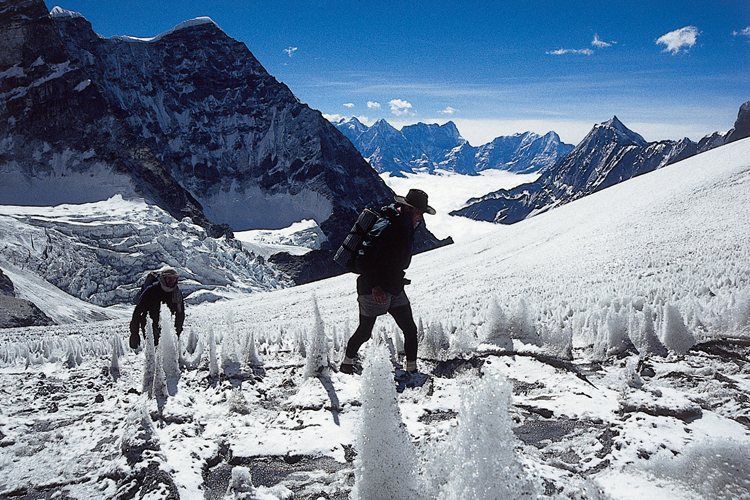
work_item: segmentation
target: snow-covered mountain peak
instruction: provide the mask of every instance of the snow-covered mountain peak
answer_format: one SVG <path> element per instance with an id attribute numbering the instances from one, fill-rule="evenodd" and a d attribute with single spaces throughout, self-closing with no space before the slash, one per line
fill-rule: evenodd
<path id="1" fill-rule="evenodd" d="M 396 130 L 393 126 L 388 123 L 385 119 L 379 119 L 373 124 L 371 128 L 377 130 Z"/>
<path id="2" fill-rule="evenodd" d="M 478 219 L 510 224 L 538 214 L 644 173 L 649 172 L 727 143 L 731 140 L 718 133 L 707 137 L 697 144 L 686 138 L 679 141 L 646 142 L 643 137 L 626 127 L 616 115 L 610 120 L 597 124 L 575 148 L 563 156 L 535 182 L 517 187 L 509 191 L 501 190 L 489 194 L 477 201 L 472 199 L 470 205 L 452 213 Z M 747 137 L 750 130 L 750 119 L 741 107 L 734 130 L 739 130 L 738 137 Z M 548 134 L 541 142 L 550 141 L 548 146 L 551 151 L 558 138 Z M 499 138 L 490 145 L 496 148 L 503 148 L 508 138 Z"/>
<path id="3" fill-rule="evenodd" d="M 222 35 L 227 36 L 225 32 L 209 17 L 198 17 L 179 24 L 173 28 L 154 37 L 139 37 L 126 35 L 114 36 L 109 39 L 114 40 L 132 42 L 138 42 L 151 43 L 160 41 L 177 33 L 200 27 L 209 26 Z"/>
<path id="4" fill-rule="evenodd" d="M 177 32 L 200 26 L 211 25 L 223 33 L 223 30 L 209 17 L 202 16 L 204 17 L 199 17 L 180 23 L 172 29 L 158 35 L 149 41 L 157 41 Z"/>
<path id="5" fill-rule="evenodd" d="M 187 216 L 214 235 L 251 229 L 279 229 L 304 219 L 314 219 L 332 241 L 342 241 L 361 207 L 368 203 L 384 204 L 393 199 L 393 194 L 351 144 L 320 114 L 299 101 L 289 88 L 269 74 L 244 44 L 231 38 L 208 17 L 194 18 L 152 38 L 101 37 L 86 19 L 57 8 L 52 15 L 42 0 L 14 0 L 6 11 L 22 36 L 0 38 L 0 69 L 13 68 L 15 78 L 7 79 L 6 96 L 24 96 L 7 109 L 0 129 L 3 157 L 14 161 L 0 164 L 0 203 L 11 205 L 49 205 L 103 201 L 117 194 L 143 198 L 166 209 L 178 221 Z M 308 270 L 315 278 L 339 272 L 327 246 L 306 255 L 304 264 L 286 266 L 296 276 Z"/>
<path id="6" fill-rule="evenodd" d="M 542 137 L 532 132 L 517 133 L 511 136 L 502 136 L 480 147 L 473 147 L 463 138 L 454 122 L 449 121 L 442 125 L 419 123 L 404 126 L 400 131 L 391 126 L 387 121 L 380 119 L 369 128 L 354 118 L 341 120 L 334 124 L 355 146 L 379 173 L 388 172 L 394 177 L 418 171 L 447 171 L 472 175 L 487 169 L 506 170 L 516 172 L 533 172 L 542 171 L 552 166 L 557 159 L 571 150 L 573 146 L 562 143 L 556 133 L 551 132 Z"/>
<path id="7" fill-rule="evenodd" d="M 77 12 L 68 10 L 63 8 L 59 6 L 55 6 L 49 13 L 50 17 L 55 18 L 83 18 L 84 16 Z"/>
<path id="8" fill-rule="evenodd" d="M 600 128 L 613 130 L 618 137 L 639 146 L 643 146 L 648 144 L 642 136 L 631 130 L 620 121 L 617 116 L 613 116 L 613 118 L 600 125 Z M 598 129 L 596 126 L 594 130 Z"/>

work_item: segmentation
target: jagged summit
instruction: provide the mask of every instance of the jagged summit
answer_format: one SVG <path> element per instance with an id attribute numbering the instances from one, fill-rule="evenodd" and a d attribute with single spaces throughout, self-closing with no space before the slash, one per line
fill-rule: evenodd
<path id="1" fill-rule="evenodd" d="M 396 130 L 391 124 L 384 119 L 378 119 L 370 128 L 376 129 L 380 129 L 391 130 L 391 129 Z"/>
<path id="2" fill-rule="evenodd" d="M 593 128 L 592 133 L 596 133 L 597 129 L 604 128 L 612 130 L 617 134 L 617 136 L 636 145 L 641 146 L 648 144 L 646 140 L 642 136 L 631 130 L 620 121 L 616 115 L 609 120 Z"/>
<path id="3" fill-rule="evenodd" d="M 562 143 L 556 132 L 549 132 L 543 136 L 529 132 L 500 137 L 480 147 L 473 147 L 463 138 L 454 122 L 449 121 L 442 125 L 419 123 L 405 126 L 399 131 L 382 118 L 370 127 L 365 126 L 355 118 L 337 121 L 334 125 L 347 137 L 378 172 L 398 176 L 419 171 L 433 172 L 437 170 L 473 175 L 484 170 L 497 169 L 521 173 L 538 172 L 552 166 L 557 159 L 573 149 L 572 145 Z"/>
<path id="4" fill-rule="evenodd" d="M 158 41 L 174 33 L 182 30 L 204 25 L 211 25 L 220 31 L 223 32 L 216 22 L 209 17 L 205 16 L 201 16 L 180 23 L 171 29 L 153 37 L 139 37 L 127 35 L 121 35 L 110 37 L 110 39 L 117 40 L 141 42 L 153 42 Z M 50 18 L 55 19 L 82 19 L 89 23 L 81 13 L 65 9 L 59 6 L 55 6 L 49 13 Z"/>
<path id="5" fill-rule="evenodd" d="M 614 185 L 630 178 L 646 173 L 750 135 L 750 100 L 741 106 L 734 128 L 726 134 L 715 133 L 695 143 L 687 138 L 677 141 L 646 142 L 643 137 L 629 129 L 615 116 L 606 122 L 595 125 L 586 137 L 571 151 L 562 157 L 535 182 L 518 186 L 511 190 L 498 190 L 479 199 L 469 200 L 467 207 L 451 213 L 471 218 L 509 224 L 538 214 Z"/>
<path id="6" fill-rule="evenodd" d="M 726 139 L 727 143 L 735 141 L 750 136 L 750 100 L 741 105 L 736 121 L 732 129 L 727 132 Z"/>
<path id="7" fill-rule="evenodd" d="M 59 6 L 55 6 L 49 13 L 50 17 L 55 18 L 83 18 L 84 16 L 80 13 L 73 11 L 68 10 L 63 8 Z"/>

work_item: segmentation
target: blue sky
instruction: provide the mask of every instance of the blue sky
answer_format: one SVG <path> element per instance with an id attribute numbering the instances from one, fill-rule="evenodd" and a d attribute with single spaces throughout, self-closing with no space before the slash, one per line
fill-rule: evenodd
<path id="1" fill-rule="evenodd" d="M 541 134 L 554 129 L 565 142 L 577 144 L 594 125 L 615 116 L 650 141 L 688 137 L 696 141 L 712 132 L 730 129 L 741 104 L 750 99 L 750 1 L 549 1 L 293 0 L 283 1 L 225 0 L 219 1 L 63 0 L 45 5 L 80 12 L 101 36 L 154 37 L 183 21 L 208 15 L 231 37 L 244 43 L 271 75 L 288 85 L 298 98 L 331 118 L 356 116 L 369 125 L 382 117 L 397 127 L 415 122 L 442 123 L 452 119 L 468 142 L 478 146 L 498 136 L 529 130 Z"/>

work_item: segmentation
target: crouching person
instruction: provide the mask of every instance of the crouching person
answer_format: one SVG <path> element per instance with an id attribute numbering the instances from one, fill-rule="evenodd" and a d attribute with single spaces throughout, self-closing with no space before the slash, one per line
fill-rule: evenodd
<path id="1" fill-rule="evenodd" d="M 147 320 L 147 315 L 151 316 L 154 344 L 158 346 L 161 331 L 159 322 L 161 303 L 166 304 L 174 317 L 174 327 L 178 338 L 182 332 L 185 316 L 184 303 L 182 293 L 178 286 L 178 274 L 173 267 L 165 267 L 159 271 L 158 278 L 155 282 L 145 287 L 136 298 L 136 306 L 130 324 L 130 347 L 136 349 L 140 344 L 140 333 L 145 331 Z"/>

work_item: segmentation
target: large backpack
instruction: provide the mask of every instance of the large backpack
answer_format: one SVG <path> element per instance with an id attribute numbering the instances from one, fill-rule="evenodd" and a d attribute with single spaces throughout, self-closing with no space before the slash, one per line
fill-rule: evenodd
<path id="1" fill-rule="evenodd" d="M 357 220 L 332 259 L 350 272 L 358 273 L 355 265 L 356 257 L 362 245 L 364 238 L 373 226 L 380 216 L 377 212 L 369 208 L 364 208 L 360 214 Z"/>
<path id="2" fill-rule="evenodd" d="M 148 288 L 159 280 L 159 277 L 156 271 L 150 271 L 147 275 L 142 286 L 133 299 L 133 303 L 137 305 L 139 304 L 143 294 Z"/>

